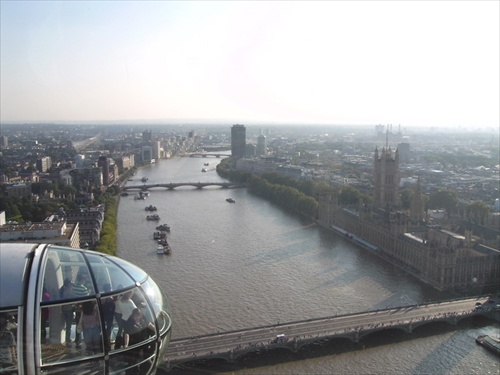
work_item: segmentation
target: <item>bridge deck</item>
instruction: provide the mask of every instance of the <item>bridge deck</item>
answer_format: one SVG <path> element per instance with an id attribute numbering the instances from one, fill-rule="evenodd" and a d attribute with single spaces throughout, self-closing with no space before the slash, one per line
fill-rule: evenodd
<path id="1" fill-rule="evenodd" d="M 484 313 L 484 311 L 474 307 L 477 302 L 485 303 L 488 298 L 468 298 L 422 305 L 417 305 L 321 318 L 254 328 L 242 330 L 174 340 L 170 344 L 165 357 L 168 365 L 204 358 L 224 358 L 231 360 L 238 356 L 258 349 L 276 347 L 287 347 L 293 351 L 310 342 L 333 337 L 343 337 L 357 342 L 362 336 L 371 332 L 393 328 L 402 329 L 407 332 L 411 332 L 414 327 L 434 321 L 446 321 L 454 325 L 460 319 Z M 276 343 L 276 336 L 285 334 L 285 339 Z"/>
<path id="2" fill-rule="evenodd" d="M 147 190 L 155 188 L 165 188 L 169 190 L 184 186 L 193 187 L 199 189 L 206 187 L 214 186 L 224 188 L 242 188 L 246 185 L 232 182 L 176 182 L 174 183 L 161 183 L 153 184 L 131 185 L 122 187 L 122 191 L 131 190 Z"/>

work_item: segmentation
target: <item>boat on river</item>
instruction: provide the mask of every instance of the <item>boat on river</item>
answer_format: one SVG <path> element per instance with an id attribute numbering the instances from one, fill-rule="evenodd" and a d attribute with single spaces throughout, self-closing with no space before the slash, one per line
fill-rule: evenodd
<path id="1" fill-rule="evenodd" d="M 157 231 L 159 232 L 154 232 L 153 235 L 154 240 L 161 240 L 165 238 L 166 238 L 166 234 L 167 233 L 163 232 Z"/>
<path id="2" fill-rule="evenodd" d="M 226 201 L 230 203 L 235 203 L 235 200 L 232 198 L 227 198 Z"/>
<path id="3" fill-rule="evenodd" d="M 481 335 L 476 338 L 476 340 L 475 340 L 477 344 L 482 346 L 491 352 L 495 354 L 500 357 L 500 339 L 492 337 L 493 336 L 487 335 Z"/>
<path id="4" fill-rule="evenodd" d="M 146 191 L 140 191 L 136 196 L 135 194 L 134 199 L 137 200 L 143 200 L 147 198 L 148 196 L 149 198 L 150 193 Z"/>
<path id="5" fill-rule="evenodd" d="M 157 254 L 162 255 L 170 255 L 171 253 L 171 249 L 169 245 L 168 244 L 166 245 L 158 245 L 157 250 Z"/>
<path id="6" fill-rule="evenodd" d="M 157 225 L 156 230 L 161 231 L 170 232 L 170 226 L 167 224 L 162 224 L 158 226 Z"/>

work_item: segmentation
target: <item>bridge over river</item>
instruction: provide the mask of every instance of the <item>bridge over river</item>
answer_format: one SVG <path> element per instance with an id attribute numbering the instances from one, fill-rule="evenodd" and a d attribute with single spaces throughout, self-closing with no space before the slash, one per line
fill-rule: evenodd
<path id="1" fill-rule="evenodd" d="M 191 157 L 200 157 L 204 158 L 209 157 L 214 157 L 219 158 L 223 156 L 225 157 L 229 157 L 231 155 L 227 155 L 229 154 L 223 152 L 217 153 L 211 152 L 213 153 L 192 153 L 188 154 L 190 158 Z"/>
<path id="2" fill-rule="evenodd" d="M 172 190 L 178 187 L 188 186 L 193 187 L 197 189 L 201 189 L 205 187 L 216 186 L 227 189 L 228 188 L 242 188 L 246 185 L 232 182 L 178 182 L 176 183 L 165 183 L 153 184 L 133 185 L 121 187 L 123 191 L 130 190 L 149 190 L 155 188 L 165 188 L 169 190 Z"/>
<path id="3" fill-rule="evenodd" d="M 206 359 L 224 359 L 230 362 L 249 353 L 261 350 L 281 348 L 296 352 L 306 345 L 325 340 L 337 339 L 358 342 L 365 336 L 378 331 L 393 329 L 409 333 L 419 326 L 440 321 L 453 325 L 463 319 L 481 315 L 492 317 L 494 313 L 496 303 L 487 303 L 488 297 L 474 297 L 420 305 L 415 305 L 349 314 L 278 324 L 222 333 L 212 334 L 195 337 L 172 340 L 166 354 L 163 367 L 170 369 L 183 363 Z M 482 304 L 478 309 L 477 302 Z"/>

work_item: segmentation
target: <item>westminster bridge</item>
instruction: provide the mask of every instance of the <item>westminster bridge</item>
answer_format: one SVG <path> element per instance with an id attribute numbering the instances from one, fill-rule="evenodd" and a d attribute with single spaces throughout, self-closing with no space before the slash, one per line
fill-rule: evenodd
<path id="1" fill-rule="evenodd" d="M 246 185 L 240 183 L 228 182 L 179 182 L 175 183 L 166 183 L 152 184 L 134 185 L 121 187 L 123 191 L 132 190 L 148 190 L 154 188 L 165 188 L 169 190 L 172 190 L 178 187 L 188 186 L 193 187 L 197 189 L 201 189 L 205 187 L 214 186 L 218 186 L 225 189 L 230 188 L 239 188 L 246 187 Z"/>
<path id="2" fill-rule="evenodd" d="M 297 352 L 303 347 L 310 344 L 332 340 L 339 340 L 339 346 L 345 339 L 349 342 L 358 343 L 366 336 L 380 331 L 391 330 L 398 330 L 410 334 L 418 327 L 437 322 L 444 322 L 450 325 L 455 325 L 461 320 L 481 315 L 490 318 L 498 317 L 495 303 L 488 303 L 488 297 L 470 297 L 461 299 L 361 312 L 271 325 L 187 338 L 172 340 L 167 350 L 162 367 L 168 370 L 185 363 L 211 359 L 221 359 L 232 362 L 250 353 L 266 350 L 281 349 Z"/>

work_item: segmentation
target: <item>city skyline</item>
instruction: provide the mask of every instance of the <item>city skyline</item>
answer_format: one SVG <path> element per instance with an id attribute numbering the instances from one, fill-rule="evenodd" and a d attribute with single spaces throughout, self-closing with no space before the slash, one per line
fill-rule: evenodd
<path id="1" fill-rule="evenodd" d="M 1 70 L 0 122 L 76 122 L 193 121 L 239 123 L 353 125 L 392 124 L 403 127 L 498 128 L 500 112 L 499 41 L 499 2 L 486 1 L 388 2 L 380 1 L 276 2 L 11 2 L 1 1 Z"/>

